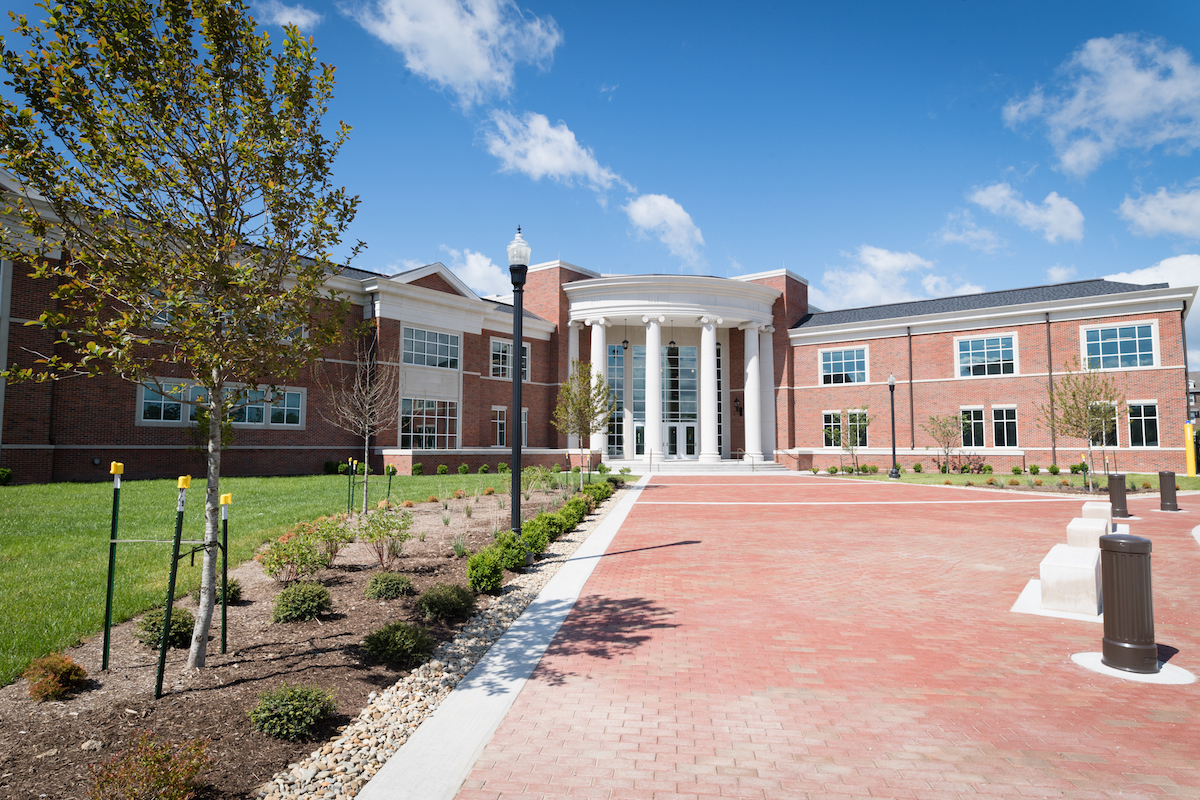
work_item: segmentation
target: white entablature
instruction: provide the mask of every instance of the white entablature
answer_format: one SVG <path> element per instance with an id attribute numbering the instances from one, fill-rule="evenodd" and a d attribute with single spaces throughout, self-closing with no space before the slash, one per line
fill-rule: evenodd
<path id="1" fill-rule="evenodd" d="M 665 325 L 698 325 L 700 317 L 721 318 L 720 327 L 738 327 L 744 324 L 772 325 L 772 306 L 782 292 L 757 284 L 704 276 L 636 275 L 632 276 L 610 276 L 568 283 L 562 287 L 570 302 L 570 322 L 581 322 L 601 318 L 616 324 L 642 324 L 642 317 L 661 318 Z"/>

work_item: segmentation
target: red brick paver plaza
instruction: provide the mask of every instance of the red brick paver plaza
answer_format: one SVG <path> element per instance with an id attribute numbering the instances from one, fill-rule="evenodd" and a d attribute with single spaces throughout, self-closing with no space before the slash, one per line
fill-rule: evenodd
<path id="1" fill-rule="evenodd" d="M 1058 502 L 1020 493 L 860 482 L 823 477 L 668 476 L 651 481 L 594 572 L 567 621 L 458 794 L 460 800 L 515 798 L 949 798 L 989 796 L 1096 798 L 1200 797 L 1200 682 L 1176 687 L 1135 683 L 1089 672 L 1070 661 L 1072 653 L 1099 651 L 1102 625 L 1009 612 L 1052 544 L 1065 542 L 1065 525 L 1080 512 L 1083 497 Z M 1157 642 L 1179 649 L 1171 663 L 1200 674 L 1200 547 L 1189 531 L 1200 522 L 1200 501 L 1184 496 L 1179 515 L 1157 512 L 1157 498 L 1131 498 L 1132 532 L 1152 539 Z"/>

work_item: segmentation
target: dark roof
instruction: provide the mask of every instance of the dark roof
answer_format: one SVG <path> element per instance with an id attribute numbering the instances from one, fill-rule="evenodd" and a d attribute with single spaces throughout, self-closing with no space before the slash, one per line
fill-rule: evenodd
<path id="1" fill-rule="evenodd" d="M 813 313 L 808 314 L 792 327 L 805 329 L 934 314 L 943 314 L 1019 305 L 1167 288 L 1168 284 L 1130 284 L 1097 279 L 1083 281 L 981 293 L 934 299 Z"/>
<path id="2" fill-rule="evenodd" d="M 493 303 L 497 310 L 511 315 L 513 312 L 513 305 L 491 300 L 485 300 L 485 302 Z M 531 312 L 527 309 L 523 307 L 522 312 L 522 318 L 530 318 L 546 321 L 548 321 L 538 315 Z"/>

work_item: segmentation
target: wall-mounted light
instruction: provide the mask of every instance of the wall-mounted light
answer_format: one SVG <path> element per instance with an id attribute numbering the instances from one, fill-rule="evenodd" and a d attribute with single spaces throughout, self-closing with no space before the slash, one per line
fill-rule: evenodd
<path id="1" fill-rule="evenodd" d="M 743 411 L 741 399 L 740 397 L 734 397 L 733 402 L 736 411 L 739 416 L 743 416 Z"/>

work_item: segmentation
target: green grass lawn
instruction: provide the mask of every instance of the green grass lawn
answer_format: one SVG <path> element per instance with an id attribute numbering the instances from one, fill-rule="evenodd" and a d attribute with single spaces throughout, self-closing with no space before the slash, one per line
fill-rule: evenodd
<path id="1" fill-rule="evenodd" d="M 1044 470 L 1039 475 L 1035 476 L 1029 474 L 1015 475 L 1011 473 L 975 474 L 943 474 L 935 472 L 914 473 L 910 472 L 902 473 L 901 482 L 908 483 L 943 485 L 948 481 L 953 485 L 964 486 L 969 480 L 974 486 L 986 485 L 986 480 L 990 477 L 1007 487 L 1009 479 L 1016 478 L 1024 488 L 1029 481 L 1041 480 L 1044 487 L 1059 485 L 1062 480 L 1069 480 L 1073 488 L 1085 485 L 1087 476 L 1072 474 L 1065 472 L 1055 476 Z M 1143 483 L 1149 483 L 1155 492 L 1159 487 L 1158 474 L 1131 474 L 1126 474 L 1126 484 L 1142 487 Z M 1200 490 L 1200 477 L 1193 477 L 1176 475 L 1176 484 L 1183 490 Z M 881 469 L 878 473 L 867 475 L 848 475 L 839 473 L 838 477 L 852 477 L 865 480 L 888 480 L 887 472 Z M 1107 489 L 1107 477 L 1102 474 L 1094 475 L 1093 484 L 1103 489 Z"/>
<path id="2" fill-rule="evenodd" d="M 112 483 L 62 483 L 0 487 L 0 685 L 8 684 L 23 671 L 31 659 L 63 649 L 101 630 L 103 623 L 112 499 Z M 229 529 L 232 566 L 250 559 L 259 545 L 296 523 L 347 510 L 347 476 L 317 476 L 223 479 L 220 491 L 233 493 Z M 164 603 L 169 574 L 170 545 L 129 543 L 118 546 L 113 619 L 117 623 Z M 175 480 L 125 481 L 122 486 L 119 539 L 172 539 L 177 493 Z M 508 492 L 508 475 L 452 474 L 443 476 L 396 476 L 392 481 L 391 501 L 425 501 L 430 495 L 449 496 L 459 488 L 470 494 L 490 486 L 501 492 Z M 202 539 L 205 484 L 201 478 L 188 493 L 183 539 Z M 184 596 L 200 584 L 200 556 L 193 566 L 183 558 L 177 581 L 177 596 Z M 371 476 L 370 507 L 387 495 L 387 477 Z M 355 492 L 355 508 L 362 507 L 361 476 Z"/>

